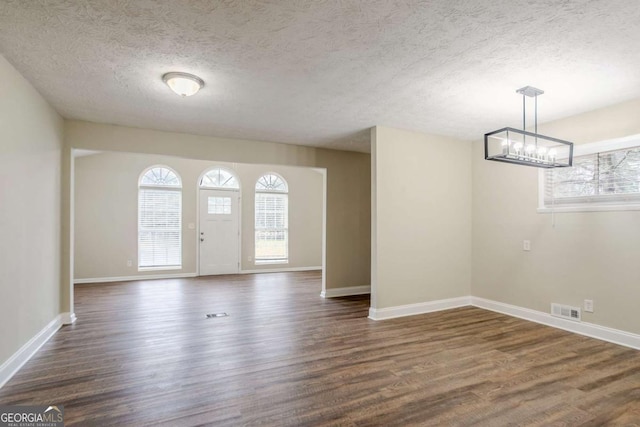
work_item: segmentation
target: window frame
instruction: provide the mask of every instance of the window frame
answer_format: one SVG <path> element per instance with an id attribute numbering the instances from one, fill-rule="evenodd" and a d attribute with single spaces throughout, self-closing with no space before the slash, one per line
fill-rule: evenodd
<path id="1" fill-rule="evenodd" d="M 601 195 L 590 197 L 586 197 L 579 201 L 577 197 L 576 203 L 570 204 L 550 205 L 545 203 L 546 176 L 545 175 L 546 169 L 540 169 L 538 173 L 538 213 L 587 212 L 622 211 L 629 211 L 640 210 L 640 195 L 631 194 L 627 196 L 623 194 L 611 195 Z M 578 157 L 634 148 L 640 147 L 640 133 L 636 135 L 584 144 L 574 145 L 574 159 Z M 606 202 L 607 197 L 612 201 Z M 598 199 L 593 201 L 589 199 Z"/>
<path id="2" fill-rule="evenodd" d="M 183 254 L 182 253 L 183 246 L 182 219 L 183 212 L 182 197 L 182 178 L 174 169 L 166 165 L 158 164 L 149 167 L 142 171 L 138 180 L 138 192 L 137 196 L 138 200 L 137 217 L 137 263 L 138 271 L 178 270 L 182 269 Z M 141 208 L 140 204 L 141 198 L 141 193 L 146 190 L 173 192 L 179 193 L 179 223 L 177 228 L 178 234 L 178 242 L 179 264 L 153 265 L 148 265 L 142 266 L 141 247 L 140 241 L 141 225 Z M 174 185 L 160 184 L 143 184 L 142 182 L 146 174 L 150 171 L 159 168 L 163 168 L 168 170 L 174 174 L 177 179 L 178 183 Z"/>
<path id="3" fill-rule="evenodd" d="M 256 179 L 254 189 L 254 253 L 254 265 L 284 264 L 288 264 L 290 259 L 289 248 L 289 187 L 288 183 L 280 174 L 270 171 L 261 175 Z M 256 254 L 256 245 L 258 241 L 256 238 L 257 233 L 261 231 L 267 231 L 271 229 L 256 228 L 257 212 L 256 204 L 257 205 L 258 194 L 268 194 L 284 196 L 285 200 L 285 211 L 284 215 L 286 219 L 285 228 L 273 228 L 270 230 L 283 231 L 286 237 L 286 258 L 259 259 Z M 261 179 L 268 175 L 272 175 L 278 178 L 285 187 L 282 189 L 257 188 Z"/>

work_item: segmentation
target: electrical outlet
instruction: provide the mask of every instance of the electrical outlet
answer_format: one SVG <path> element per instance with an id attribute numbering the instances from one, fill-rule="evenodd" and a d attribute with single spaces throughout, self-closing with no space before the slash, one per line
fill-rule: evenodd
<path id="1" fill-rule="evenodd" d="M 252 261 L 252 256 L 248 256 L 247 258 L 249 262 Z"/>
<path id="2" fill-rule="evenodd" d="M 593 300 L 584 299 L 584 311 L 587 312 L 593 313 L 594 311 L 594 304 Z"/>
<path id="3" fill-rule="evenodd" d="M 526 251 L 530 251 L 531 249 L 531 244 L 530 240 L 524 240 L 523 243 L 523 250 Z"/>
<path id="4" fill-rule="evenodd" d="M 127 260 L 127 267 L 132 267 L 133 263 L 132 264 L 132 260 Z"/>

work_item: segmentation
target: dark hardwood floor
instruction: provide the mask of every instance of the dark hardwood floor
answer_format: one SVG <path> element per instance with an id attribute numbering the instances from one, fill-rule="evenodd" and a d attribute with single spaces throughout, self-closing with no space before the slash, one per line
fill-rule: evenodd
<path id="1" fill-rule="evenodd" d="M 378 426 L 438 425 L 477 426 L 535 425 L 640 426 L 640 355 L 637 351 L 472 307 L 378 322 L 367 319 L 368 296 L 321 300 L 319 272 L 303 272 L 114 283 L 76 286 L 77 324 L 62 328 L 0 392 L 0 404 L 64 404 L 66 425 L 133 426 L 155 425 Z M 206 319 L 207 313 L 227 312 L 230 316 Z"/>

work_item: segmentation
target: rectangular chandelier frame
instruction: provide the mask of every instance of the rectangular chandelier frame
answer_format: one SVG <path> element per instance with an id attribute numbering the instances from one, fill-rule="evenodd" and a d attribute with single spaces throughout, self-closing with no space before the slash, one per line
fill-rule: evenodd
<path id="1" fill-rule="evenodd" d="M 490 160 L 533 167 L 544 168 L 571 167 L 573 158 L 573 143 L 564 140 L 509 127 L 501 129 L 485 134 L 484 139 L 485 159 Z"/>
<path id="2" fill-rule="evenodd" d="M 530 86 L 526 86 L 515 91 L 522 95 L 522 103 L 523 123 L 522 130 L 508 127 L 484 134 L 485 159 L 490 160 L 533 167 L 544 168 L 571 167 L 573 159 L 573 143 L 556 138 L 538 134 L 538 124 L 537 97 L 544 94 L 543 90 Z M 526 97 L 534 98 L 534 132 L 526 131 Z"/>

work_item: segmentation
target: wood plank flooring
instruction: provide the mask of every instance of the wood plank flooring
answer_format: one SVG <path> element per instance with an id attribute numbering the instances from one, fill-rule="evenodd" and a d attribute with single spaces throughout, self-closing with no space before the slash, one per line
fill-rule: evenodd
<path id="1" fill-rule="evenodd" d="M 367 319 L 368 296 L 321 300 L 319 272 L 303 272 L 113 283 L 76 286 L 77 324 L 62 328 L 0 392 L 0 404 L 64 404 L 66 425 L 173 426 L 213 425 L 228 426 L 407 426 L 414 425 L 495 426 L 517 425 L 538 426 L 640 426 L 640 352 L 472 307 L 378 322 Z M 228 312 L 228 317 L 206 319 L 206 313 Z"/>

